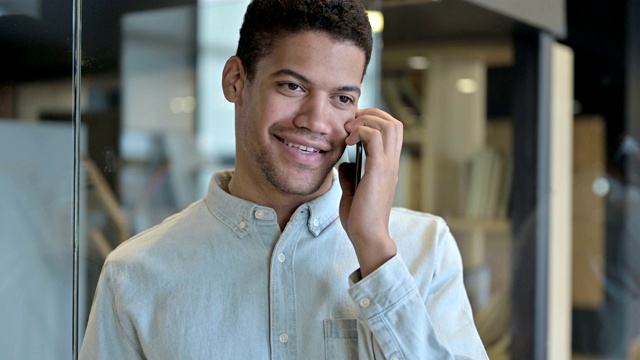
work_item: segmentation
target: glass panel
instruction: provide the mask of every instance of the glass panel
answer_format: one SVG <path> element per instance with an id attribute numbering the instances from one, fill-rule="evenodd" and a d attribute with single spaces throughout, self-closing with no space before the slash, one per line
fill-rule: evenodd
<path id="1" fill-rule="evenodd" d="M 587 359 L 640 359 L 640 267 L 637 258 L 640 253 L 640 143 L 640 114 L 638 110 L 640 37 L 637 24 L 640 17 L 640 8 L 637 1 L 620 1 L 602 6 L 568 1 L 569 35 L 567 42 L 576 49 L 574 149 L 573 280 L 573 358 L 578 360 Z"/>
<path id="2" fill-rule="evenodd" d="M 396 197 L 396 205 L 444 216 L 452 230 L 462 254 L 466 287 L 475 315 L 478 329 L 491 359 L 505 358 L 509 345 L 511 270 L 512 251 L 509 215 L 513 144 L 513 133 L 511 119 L 511 83 L 512 49 L 508 42 L 497 45 L 480 41 L 415 45 L 411 48 L 384 43 L 382 89 L 384 106 L 405 124 L 405 142 Z"/>
<path id="3" fill-rule="evenodd" d="M 69 359 L 72 354 L 72 277 L 73 145 L 71 118 L 73 100 L 72 91 L 72 1 L 0 0 L 0 47 L 4 64 L 0 70 L 0 274 L 0 359 Z"/>
<path id="4" fill-rule="evenodd" d="M 165 1 L 146 6 L 129 2 L 94 2 L 84 7 L 84 50 L 86 62 L 83 71 L 83 121 L 87 130 L 88 153 L 85 158 L 87 213 L 83 220 L 88 233 L 82 246 L 86 250 L 82 296 L 87 302 L 91 301 L 102 265 L 109 252 L 132 236 L 150 228 L 205 195 L 213 172 L 235 166 L 234 106 L 226 101 L 220 87 L 222 70 L 227 59 L 235 53 L 240 27 L 248 1 L 231 1 L 202 1 L 196 6 L 193 1 Z M 361 98 L 364 105 L 375 106 L 377 98 L 376 79 L 380 56 L 373 56 L 366 79 L 367 89 Z M 87 320 L 86 314 L 80 319 L 83 330 Z"/>
<path id="5" fill-rule="evenodd" d="M 81 285 L 80 343 L 82 342 L 92 300 L 103 263 L 109 252 L 132 236 L 157 224 L 170 215 L 179 211 L 202 195 L 204 190 L 198 183 L 200 171 L 210 163 L 197 146 L 198 123 L 196 117 L 196 77 L 197 15 L 194 1 L 179 1 L 168 0 L 155 2 L 97 1 L 86 4 L 83 9 L 83 26 L 82 121 L 85 127 L 84 140 L 88 145 L 83 161 L 83 171 L 87 184 L 83 192 L 86 203 L 86 212 L 81 215 L 82 226 L 86 229 L 86 235 L 82 238 Z"/>
<path id="6" fill-rule="evenodd" d="M 246 1 L 203 1 L 198 8 L 195 0 L 166 0 L 150 2 L 96 1 L 84 5 L 82 108 L 83 130 L 80 144 L 85 161 L 81 179 L 81 275 L 80 330 L 82 334 L 97 278 L 106 254 L 127 238 L 154 225 L 203 195 L 212 172 L 233 165 L 232 107 L 222 98 L 218 87 L 221 64 L 234 52 L 238 26 Z M 417 15 L 422 26 L 437 4 L 422 4 L 418 7 L 405 7 L 396 31 L 387 33 L 381 70 L 374 57 L 368 74 L 381 75 L 367 78 L 367 90 L 376 89 L 380 79 L 381 96 L 373 91 L 367 99 L 382 99 L 382 106 L 406 123 L 406 140 L 396 205 L 435 213 L 447 219 L 462 251 L 467 289 L 474 309 L 478 328 L 492 359 L 509 358 L 511 303 L 513 263 L 526 258 L 529 249 L 514 251 L 509 207 L 514 146 L 512 112 L 513 55 L 511 43 L 437 38 L 444 26 L 414 42 Z M 72 109 L 71 50 L 72 1 L 0 0 L 0 43 L 4 65 L 0 73 L 0 268 L 3 274 L 0 293 L 0 358 L 42 359 L 71 357 L 72 254 L 71 237 L 73 164 L 71 119 Z M 640 159 L 637 111 L 623 101 L 633 102 L 637 84 L 626 78 L 635 73 L 624 53 L 637 54 L 637 35 L 630 30 L 632 15 L 624 15 L 634 2 L 589 11 L 568 1 L 569 45 L 576 48 L 576 112 L 574 140 L 573 299 L 573 358 L 638 358 L 640 333 L 637 260 L 639 215 L 638 175 Z M 599 31 L 606 40 L 593 42 L 592 21 L 586 26 L 571 20 L 608 11 L 610 23 L 600 24 Z M 510 25 L 494 19 L 483 24 L 498 33 Z M 383 11 L 404 8 L 399 2 L 387 1 Z"/>
<path id="7" fill-rule="evenodd" d="M 89 186 L 87 193 L 87 281 L 85 295 L 90 299 L 102 263 L 109 252 L 127 238 L 151 227 L 204 195 L 212 172 L 234 166 L 233 106 L 224 100 L 219 84 L 223 64 L 235 51 L 237 36 L 246 2 L 201 2 L 197 8 L 187 3 L 145 8 L 123 5 L 115 10 L 109 5 L 109 16 L 105 16 L 106 9 L 96 4 L 85 9 L 85 51 L 89 60 L 83 76 L 86 104 L 83 120 L 87 126 L 89 150 L 86 163 Z M 448 221 L 459 243 L 464 261 L 466 282 L 482 338 L 493 357 L 505 356 L 509 345 L 511 252 L 509 210 L 512 139 L 510 84 L 513 56 L 510 42 L 457 42 L 431 46 L 415 46 L 408 50 L 390 41 L 385 43 L 383 61 L 374 56 L 365 83 L 361 106 L 377 106 L 380 98 L 384 107 L 406 123 L 406 143 L 396 204 L 441 215 Z M 108 28 L 120 35 L 107 39 L 98 38 Z M 376 49 L 380 49 L 380 35 L 376 35 Z"/>

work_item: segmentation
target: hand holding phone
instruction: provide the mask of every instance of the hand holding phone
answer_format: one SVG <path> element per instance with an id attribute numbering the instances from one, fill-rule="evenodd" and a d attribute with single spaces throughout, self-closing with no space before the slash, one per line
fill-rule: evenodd
<path id="1" fill-rule="evenodd" d="M 376 108 L 358 109 L 355 118 L 345 123 L 345 131 L 349 134 L 345 141 L 348 148 L 350 166 L 341 167 L 341 183 L 343 194 L 340 203 L 340 220 L 355 249 L 363 276 L 369 274 L 391 258 L 397 253 L 396 246 L 389 233 L 389 221 L 398 178 L 399 160 L 402 146 L 403 130 L 402 123 L 386 112 Z M 365 171 L 363 162 L 367 162 Z M 358 183 L 357 190 L 352 189 Z"/>

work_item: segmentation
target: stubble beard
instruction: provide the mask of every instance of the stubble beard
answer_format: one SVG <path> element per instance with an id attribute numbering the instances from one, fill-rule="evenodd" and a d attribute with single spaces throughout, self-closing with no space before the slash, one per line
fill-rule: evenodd
<path id="1" fill-rule="evenodd" d="M 314 194 L 321 188 L 332 169 L 335 164 L 334 161 L 329 162 L 322 171 L 312 169 L 302 165 L 296 165 L 300 172 L 309 172 L 312 178 L 304 181 L 299 184 L 290 184 L 291 179 L 288 180 L 288 175 L 285 170 L 279 169 L 276 165 L 276 160 L 274 154 L 269 150 L 256 154 L 254 154 L 255 164 L 260 170 L 266 180 L 277 189 L 285 193 L 302 196 L 308 196 Z"/>

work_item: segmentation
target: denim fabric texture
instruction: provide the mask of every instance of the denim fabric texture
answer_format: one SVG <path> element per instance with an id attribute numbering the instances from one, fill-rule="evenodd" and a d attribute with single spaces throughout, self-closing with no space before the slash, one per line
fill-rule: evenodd
<path id="1" fill-rule="evenodd" d="M 278 227 L 274 210 L 231 196 L 226 189 L 234 171 L 230 170 L 214 174 L 207 196 L 157 226 L 126 241 L 109 255 L 102 270 L 80 355 L 80 359 L 283 359 L 335 360 L 368 359 L 410 360 L 423 359 L 488 359 L 477 332 L 462 278 L 462 263 L 456 243 L 444 221 L 436 216 L 398 208 L 391 210 L 390 232 L 398 247 L 397 255 L 365 278 L 361 278 L 354 249 L 340 223 L 338 209 L 341 192 L 335 171 L 332 189 L 325 194 L 299 207 L 283 231 Z"/>

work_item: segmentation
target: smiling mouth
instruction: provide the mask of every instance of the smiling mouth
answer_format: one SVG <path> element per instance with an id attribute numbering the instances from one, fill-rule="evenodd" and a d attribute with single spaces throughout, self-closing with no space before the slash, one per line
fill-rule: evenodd
<path id="1" fill-rule="evenodd" d="M 298 149 L 299 150 L 305 153 L 311 154 L 320 153 L 324 153 L 325 151 L 317 149 L 312 147 L 308 147 L 303 145 L 291 143 L 279 137 L 275 136 L 278 140 L 287 146 Z"/>

